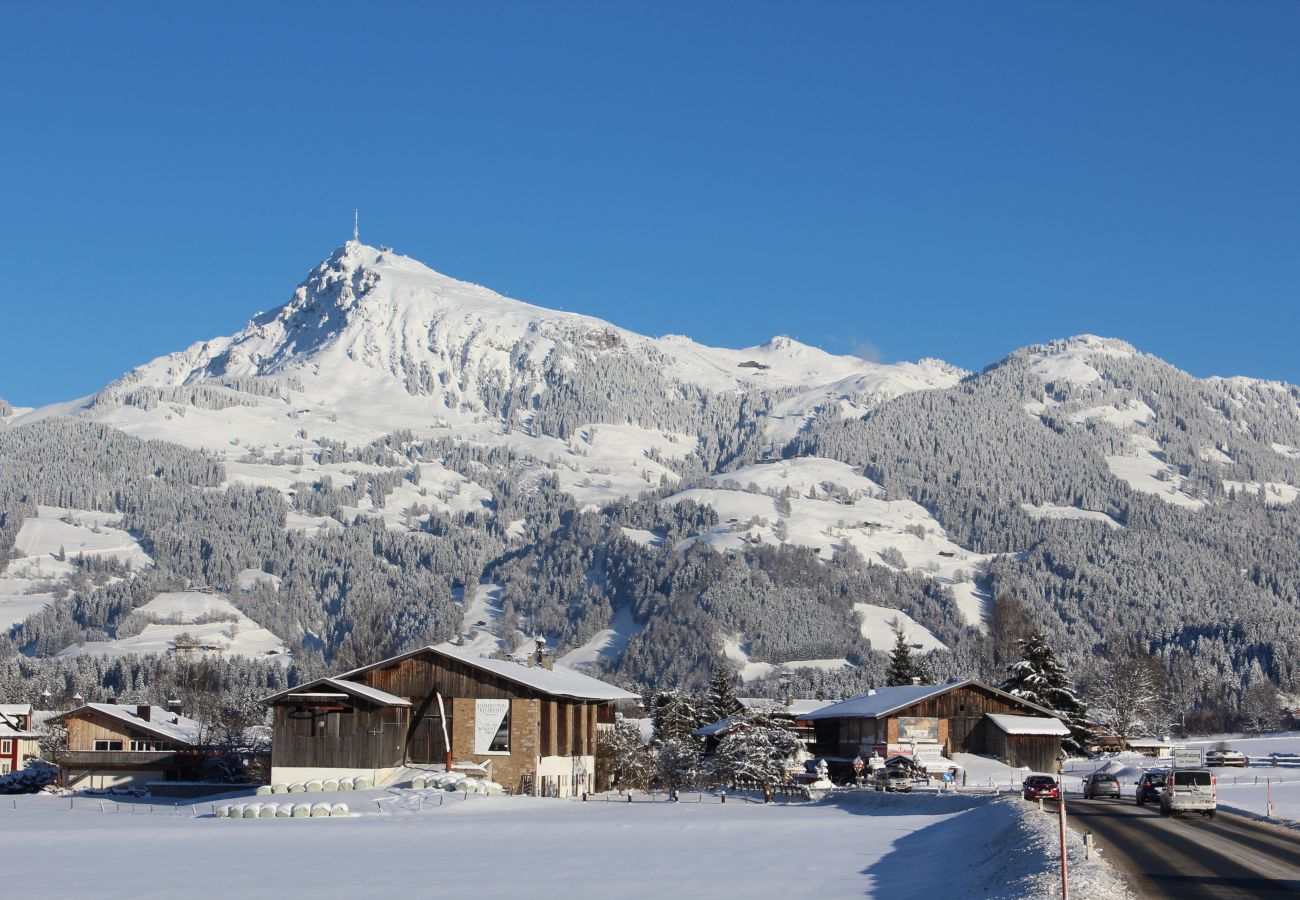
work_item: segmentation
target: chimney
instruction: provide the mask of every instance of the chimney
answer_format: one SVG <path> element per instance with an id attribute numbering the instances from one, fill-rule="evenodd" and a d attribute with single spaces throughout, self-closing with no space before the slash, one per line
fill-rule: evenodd
<path id="1" fill-rule="evenodd" d="M 106 701 L 109 705 L 117 705 L 117 698 L 114 696 L 109 696 Z"/>
<path id="2" fill-rule="evenodd" d="M 921 685 L 921 678 L 918 676 L 913 676 L 911 680 L 912 685 L 917 686 Z"/>
<path id="3" fill-rule="evenodd" d="M 552 654 L 548 653 L 544 653 L 541 660 L 541 663 L 544 668 L 548 670 L 553 670 L 554 662 L 554 658 Z"/>
<path id="4" fill-rule="evenodd" d="M 168 712 L 178 716 L 182 712 L 182 704 L 180 700 L 175 698 L 166 700 L 166 707 Z"/>
<path id="5" fill-rule="evenodd" d="M 536 664 L 549 669 L 551 666 L 547 664 L 546 640 L 543 635 L 538 634 L 535 639 L 535 653 L 533 659 L 530 659 L 530 665 L 535 658 Z"/>
<path id="6" fill-rule="evenodd" d="M 151 721 L 151 706 L 146 704 L 138 704 L 136 707 L 137 716 L 142 720 L 146 722 Z"/>

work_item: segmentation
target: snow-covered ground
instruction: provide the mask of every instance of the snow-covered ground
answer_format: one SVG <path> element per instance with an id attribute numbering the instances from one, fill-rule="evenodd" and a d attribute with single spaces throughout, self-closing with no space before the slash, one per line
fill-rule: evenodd
<path id="1" fill-rule="evenodd" d="M 192 657 L 221 655 L 288 661 L 288 649 L 278 637 L 243 614 L 225 596 L 196 591 L 162 593 L 136 609 L 133 614 L 151 621 L 138 635 L 107 641 L 91 641 L 67 647 L 55 656 L 63 658 L 81 656 L 121 656 L 152 653 L 163 654 L 175 651 L 178 644 L 195 648 L 183 651 Z"/>
<path id="2" fill-rule="evenodd" d="M 911 617 L 901 611 L 865 603 L 856 603 L 853 607 L 860 617 L 862 636 L 872 642 L 873 649 L 888 653 L 895 641 L 894 629 L 895 625 L 902 630 L 909 644 L 922 653 L 940 649 L 947 649 L 945 645 L 927 629 L 914 621 Z"/>
<path id="3" fill-rule="evenodd" d="M 66 797 L 24 796 L 0 806 L 0 839 L 11 858 L 25 861 L 7 872 L 6 885 L 14 894 L 55 898 L 141 898 L 210 893 L 253 898 L 430 895 L 453 898 L 560 896 L 576 900 L 673 896 L 712 897 L 944 897 L 950 900 L 1044 897 L 1055 863 L 1053 844 L 1036 808 L 1010 798 L 952 795 L 903 796 L 850 791 L 818 802 L 760 804 L 735 795 L 725 803 L 688 793 L 680 803 L 594 799 L 590 802 L 454 794 L 398 789 L 310 796 L 313 801 L 343 800 L 355 814 L 346 818 L 229 820 L 211 817 L 208 805 L 155 806 L 151 816 L 148 800 L 121 804 L 81 796 L 72 810 Z M 1074 896 L 1097 899 L 1122 895 L 1083 891 Z M 142 868 L 123 867 L 122 860 L 148 860 Z"/>
<path id="4" fill-rule="evenodd" d="M 40 506 L 36 516 L 24 519 L 13 548 L 17 556 L 0 569 L 0 630 L 6 629 L 44 608 L 53 599 L 56 588 L 70 579 L 77 570 L 74 560 L 77 556 L 112 558 L 135 569 L 152 565 L 152 560 L 131 534 L 120 529 L 121 516 L 97 511 Z"/>

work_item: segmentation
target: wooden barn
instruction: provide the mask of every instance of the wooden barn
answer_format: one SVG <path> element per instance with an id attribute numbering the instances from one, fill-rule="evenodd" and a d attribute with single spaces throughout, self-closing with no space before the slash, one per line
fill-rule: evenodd
<path id="1" fill-rule="evenodd" d="M 994 755 L 1014 766 L 1026 766 L 1036 771 L 1057 772 L 1062 738 L 1069 730 L 1048 710 L 979 681 L 967 680 L 939 685 L 913 685 L 879 688 L 805 715 L 812 722 L 816 736 L 812 751 L 828 759 L 833 776 L 850 780 L 853 758 L 905 756 L 921 763 L 945 764 L 955 752 Z"/>
<path id="2" fill-rule="evenodd" d="M 264 698 L 273 710 L 272 780 L 278 783 L 365 774 L 379 782 L 404 764 L 475 767 L 513 791 L 552 796 L 574 796 L 592 788 L 595 782 L 597 733 L 614 721 L 615 705 L 637 702 L 638 696 L 563 666 L 557 666 L 541 651 L 523 660 L 480 657 L 447 645 L 426 647 L 330 678 L 325 678 Z"/>

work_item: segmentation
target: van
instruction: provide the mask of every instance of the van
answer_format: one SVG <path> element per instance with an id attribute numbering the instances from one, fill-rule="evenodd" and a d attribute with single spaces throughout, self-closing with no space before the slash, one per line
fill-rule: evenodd
<path id="1" fill-rule="evenodd" d="M 1179 812 L 1199 812 L 1208 817 L 1214 817 L 1217 805 L 1217 783 L 1214 774 L 1208 769 L 1201 768 L 1189 769 L 1174 768 L 1168 772 L 1160 796 L 1160 814 L 1167 817 Z"/>

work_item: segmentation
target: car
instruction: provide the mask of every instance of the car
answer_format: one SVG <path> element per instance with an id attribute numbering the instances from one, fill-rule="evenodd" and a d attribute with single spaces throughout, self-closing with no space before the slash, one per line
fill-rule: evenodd
<path id="1" fill-rule="evenodd" d="M 1136 805 L 1143 806 L 1149 800 L 1159 801 L 1160 793 L 1164 786 L 1167 775 L 1166 769 L 1152 769 L 1144 772 L 1136 785 Z"/>
<path id="2" fill-rule="evenodd" d="M 1047 775 L 1031 775 L 1025 779 L 1022 785 L 1022 795 L 1025 800 L 1046 799 L 1060 799 L 1060 785 L 1054 777 Z"/>
<path id="3" fill-rule="evenodd" d="M 1116 799 L 1120 799 L 1120 785 L 1117 777 L 1113 774 L 1098 772 L 1092 772 L 1085 781 L 1083 792 L 1084 799 L 1096 799 L 1100 797 L 1112 797 Z"/>
<path id="4" fill-rule="evenodd" d="M 912 788 L 913 774 L 902 767 L 892 766 L 877 770 L 874 780 L 876 791 L 897 792 L 910 792 Z"/>
<path id="5" fill-rule="evenodd" d="M 1246 756 L 1239 751 L 1228 749 L 1216 749 L 1205 752 L 1205 766 L 1230 767 L 1245 767 L 1248 763 Z"/>
<path id="6" fill-rule="evenodd" d="M 1182 812 L 1199 812 L 1203 815 L 1211 818 L 1215 816 L 1217 804 L 1217 781 L 1215 775 L 1207 768 L 1174 768 L 1169 773 L 1160 794 L 1160 814 L 1167 817 Z"/>

